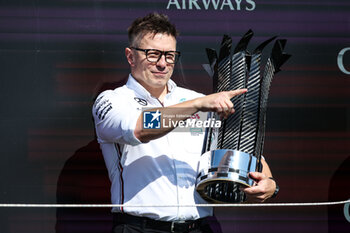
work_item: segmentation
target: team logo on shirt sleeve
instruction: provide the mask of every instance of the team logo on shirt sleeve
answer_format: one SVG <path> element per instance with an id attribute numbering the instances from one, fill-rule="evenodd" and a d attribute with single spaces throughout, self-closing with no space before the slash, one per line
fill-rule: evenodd
<path id="1" fill-rule="evenodd" d="M 95 115 L 101 120 L 103 120 L 108 112 L 113 109 L 112 104 L 109 99 L 102 97 L 100 97 L 100 98 L 96 100 L 95 107 Z"/>
<path id="2" fill-rule="evenodd" d="M 157 111 L 144 111 L 143 114 L 143 128 L 146 129 L 160 129 L 161 127 L 161 114 L 158 109 Z"/>

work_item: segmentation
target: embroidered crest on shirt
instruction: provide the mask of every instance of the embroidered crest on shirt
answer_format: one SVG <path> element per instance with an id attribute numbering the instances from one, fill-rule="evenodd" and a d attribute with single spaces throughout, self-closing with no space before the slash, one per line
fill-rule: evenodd
<path id="1" fill-rule="evenodd" d="M 136 100 L 139 104 L 143 106 L 147 106 L 148 104 L 146 100 L 141 98 L 135 97 L 134 96 L 134 100 Z"/>

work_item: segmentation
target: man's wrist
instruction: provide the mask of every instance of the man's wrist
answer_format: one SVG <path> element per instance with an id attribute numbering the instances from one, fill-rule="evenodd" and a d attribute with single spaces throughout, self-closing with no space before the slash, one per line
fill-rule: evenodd
<path id="1" fill-rule="evenodd" d="M 192 100 L 190 100 L 192 106 L 195 110 L 196 111 L 200 111 L 202 107 L 201 104 L 201 98 L 203 97 L 200 97 L 196 98 Z"/>
<path id="2" fill-rule="evenodd" d="M 276 181 L 273 177 L 269 177 L 269 179 L 273 180 L 275 183 L 276 187 L 274 192 L 272 196 L 271 197 L 271 198 L 275 198 L 277 195 L 279 191 L 279 187 Z"/>

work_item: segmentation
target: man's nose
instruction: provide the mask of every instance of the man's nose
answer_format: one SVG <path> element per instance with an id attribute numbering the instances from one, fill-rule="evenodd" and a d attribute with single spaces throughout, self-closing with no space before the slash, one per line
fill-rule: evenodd
<path id="1" fill-rule="evenodd" d="M 163 53 L 157 63 L 157 66 L 161 67 L 165 67 L 167 64 L 165 57 L 165 53 L 164 55 Z"/>

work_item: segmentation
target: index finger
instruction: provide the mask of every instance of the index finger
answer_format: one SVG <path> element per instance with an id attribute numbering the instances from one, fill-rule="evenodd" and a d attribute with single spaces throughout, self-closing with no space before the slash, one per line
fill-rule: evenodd
<path id="1" fill-rule="evenodd" d="M 244 89 L 240 89 L 228 91 L 228 96 L 229 94 L 230 98 L 246 93 L 248 91 L 245 87 Z"/>

